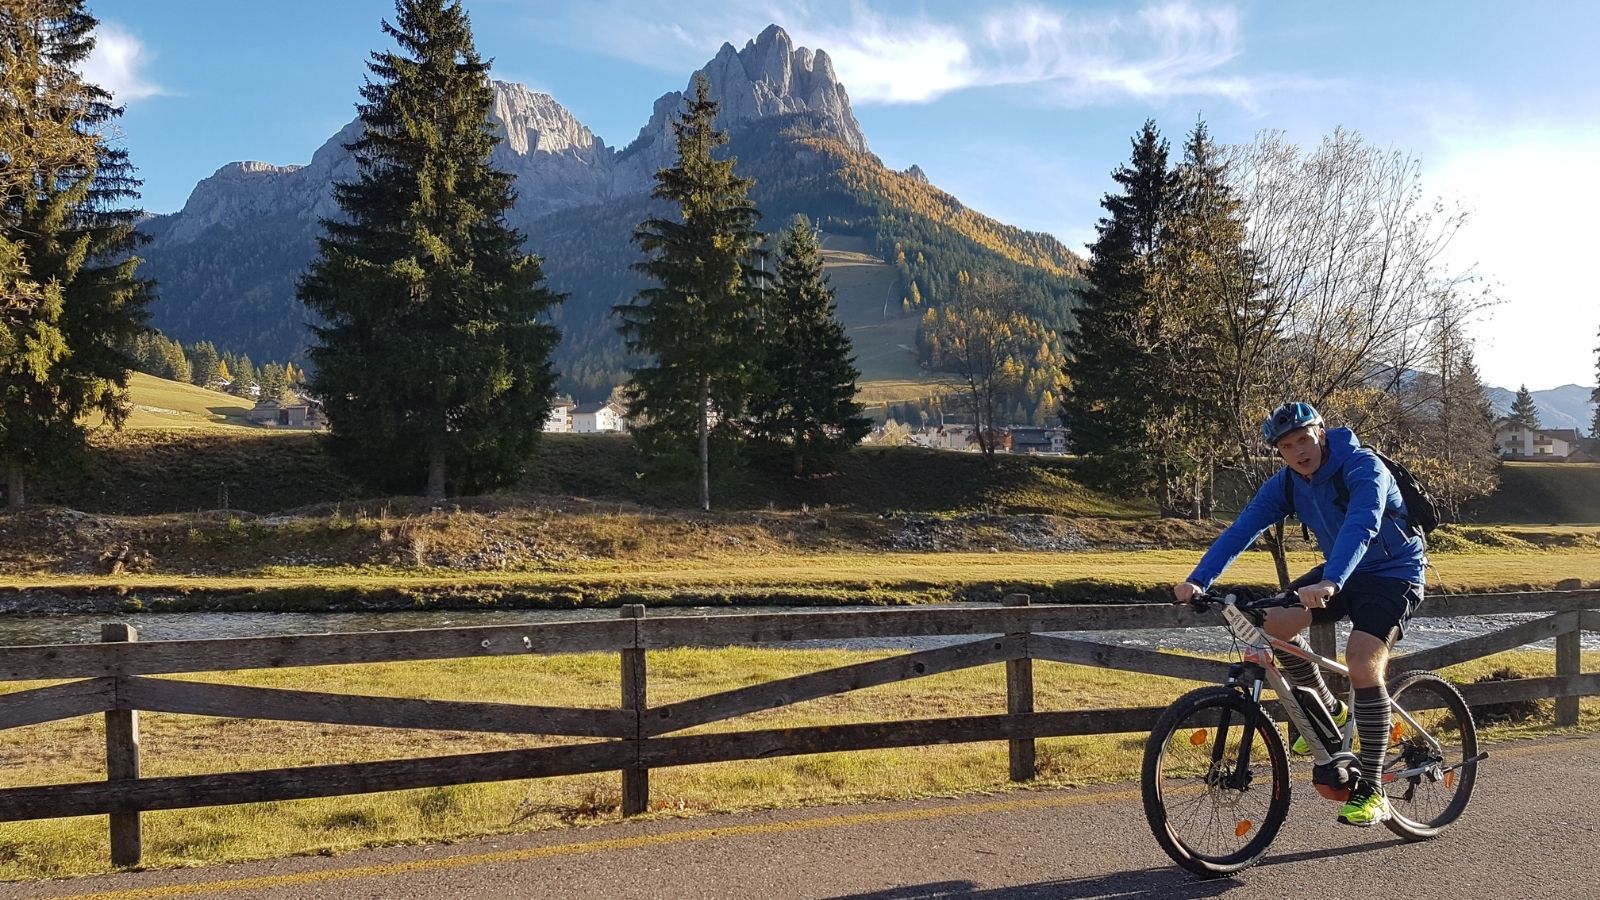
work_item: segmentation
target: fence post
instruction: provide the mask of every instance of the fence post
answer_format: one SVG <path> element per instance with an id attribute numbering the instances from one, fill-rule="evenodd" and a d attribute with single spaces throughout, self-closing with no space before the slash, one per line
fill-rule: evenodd
<path id="1" fill-rule="evenodd" d="M 140 773 L 138 711 L 117 709 L 105 713 L 106 763 L 107 780 L 113 782 L 139 779 Z M 142 853 L 142 842 L 140 813 L 111 813 L 109 820 L 111 861 L 114 866 L 128 867 L 140 864 Z M 125 623 L 102 623 L 101 642 L 132 642 L 137 640 L 137 631 Z M 121 678 L 117 678 L 119 696 L 121 692 Z"/>
<path id="2" fill-rule="evenodd" d="M 1338 654 L 1336 628 L 1333 622 L 1312 623 L 1309 629 L 1309 641 L 1312 651 L 1322 656 L 1337 660 Z M 1335 695 L 1342 697 L 1349 689 L 1348 681 L 1342 676 L 1329 672 L 1323 672 L 1325 680 Z"/>
<path id="3" fill-rule="evenodd" d="M 1557 678 L 1574 679 L 1581 673 L 1581 627 L 1576 627 L 1557 635 L 1555 669 Z M 1555 725 L 1560 726 L 1574 726 L 1578 723 L 1580 696 L 1559 696 L 1555 701 Z M 1581 618 L 1578 625 L 1582 624 Z"/>
<path id="4" fill-rule="evenodd" d="M 644 717 L 647 706 L 647 687 L 645 651 L 641 647 L 621 650 L 621 708 L 635 712 L 634 737 L 636 744 L 644 739 Z M 622 814 L 627 817 L 647 812 L 649 805 L 649 769 L 636 767 L 622 770 Z M 628 604 L 621 607 L 621 617 L 625 619 L 643 619 L 646 608 L 641 604 Z"/>
<path id="5" fill-rule="evenodd" d="M 1006 661 L 1007 691 L 1007 712 L 1011 715 L 1033 714 L 1034 708 L 1032 657 Z M 1009 740 L 1010 780 L 1018 782 L 1032 780 L 1036 775 L 1036 755 L 1035 740 L 1031 738 Z M 1003 605 L 1009 607 L 1028 606 L 1031 602 L 1031 595 L 1023 593 L 1005 594 Z M 1024 626 L 1021 630 L 1008 632 L 1008 636 L 1027 635 L 1029 630 Z"/>

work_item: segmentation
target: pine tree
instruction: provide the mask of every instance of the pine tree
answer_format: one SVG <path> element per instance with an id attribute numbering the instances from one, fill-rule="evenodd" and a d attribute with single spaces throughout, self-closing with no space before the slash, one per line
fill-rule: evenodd
<path id="1" fill-rule="evenodd" d="M 808 463 L 824 462 L 859 442 L 872 427 L 855 398 L 859 370 L 854 366 L 850 341 L 836 315 L 833 289 L 825 279 L 819 245 L 807 219 L 798 215 L 782 238 L 778 282 L 765 323 L 770 338 L 761 367 L 762 377 L 750 402 L 750 426 L 753 432 L 789 444 L 794 476 L 804 475 Z"/>
<path id="2" fill-rule="evenodd" d="M 701 76 L 684 113 L 674 123 L 678 163 L 657 173 L 653 197 L 676 205 L 680 218 L 651 217 L 640 224 L 633 238 L 648 257 L 634 267 L 656 283 L 640 291 L 632 302 L 615 308 L 629 351 L 646 356 L 650 361 L 632 371 L 626 392 L 628 413 L 638 445 L 649 455 L 698 445 L 701 508 L 710 509 L 710 435 L 714 424 L 726 432 L 742 413 L 761 354 L 761 321 L 767 278 L 754 267 L 763 257 L 755 224 L 761 215 L 748 197 L 753 182 L 734 174 L 735 159 L 718 160 L 712 153 L 727 142 L 726 134 L 715 129 L 717 104 L 709 98 L 710 84 Z"/>
<path id="3" fill-rule="evenodd" d="M 122 109 L 112 105 L 110 94 L 77 74 L 94 46 L 95 19 L 84 11 L 82 0 L 18 0 L 0 8 L 0 98 L 0 285 L 6 293 L 0 300 L 0 383 L 0 456 L 7 471 L 8 503 L 15 508 L 25 502 L 25 473 L 42 462 L 67 458 L 83 449 L 89 421 L 97 414 L 116 429 L 129 414 L 127 383 L 133 338 L 143 329 L 150 284 L 136 279 L 139 211 L 126 206 L 139 187 L 126 151 L 106 142 Z"/>
<path id="4" fill-rule="evenodd" d="M 1591 392 L 1591 401 L 1596 407 L 1591 425 L 1591 437 L 1600 439 L 1600 344 L 1595 348 L 1596 358 L 1596 377 L 1597 387 Z"/>
<path id="5" fill-rule="evenodd" d="M 459 0 L 398 0 L 395 24 L 382 23 L 400 50 L 373 53 L 358 112 L 364 132 L 351 146 L 360 178 L 334 187 L 344 218 L 325 221 L 319 256 L 299 285 L 299 297 L 327 323 L 315 329 L 313 392 L 323 399 L 332 430 L 331 450 L 351 471 L 378 487 L 413 490 L 424 485 L 430 498 L 488 488 L 514 479 L 536 444 L 555 384 L 549 361 L 559 333 L 542 318 L 561 298 L 544 286 L 540 260 L 521 251 L 522 236 L 504 221 L 513 200 L 511 177 L 490 167 L 488 158 L 497 141 L 488 118 L 493 94 Z"/>
<path id="6" fill-rule="evenodd" d="M 207 341 L 200 341 L 188 348 L 187 354 L 190 362 L 192 383 L 206 388 L 218 380 L 221 366 L 221 360 L 214 345 Z"/>
<path id="7" fill-rule="evenodd" d="M 1177 181 L 1168 164 L 1169 146 L 1149 120 L 1133 141 L 1132 160 L 1112 173 L 1121 190 L 1101 200 L 1108 215 L 1100 220 L 1077 316 L 1077 330 L 1067 335 L 1068 357 L 1063 388 L 1062 420 L 1071 433 L 1072 446 L 1086 457 L 1082 474 L 1095 483 L 1153 492 L 1161 477 L 1150 431 L 1163 393 L 1152 369 L 1160 325 L 1150 313 L 1157 280 L 1156 263 L 1176 201 Z"/>
<path id="8" fill-rule="evenodd" d="M 1508 424 L 1531 431 L 1536 431 L 1541 427 L 1536 403 L 1525 384 L 1519 387 L 1508 417 Z"/>

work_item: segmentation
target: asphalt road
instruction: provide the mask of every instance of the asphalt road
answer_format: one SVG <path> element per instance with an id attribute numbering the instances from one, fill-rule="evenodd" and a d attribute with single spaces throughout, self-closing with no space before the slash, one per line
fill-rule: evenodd
<path id="1" fill-rule="evenodd" d="M 1335 824 L 1336 807 L 1315 794 L 1298 771 L 1290 820 L 1264 862 L 1234 878 L 1201 882 L 1171 864 L 1153 842 L 1142 814 L 1136 785 L 1061 791 L 1016 792 L 996 796 L 630 823 L 436 846 L 397 848 L 325 858 L 301 858 L 176 871 L 128 873 L 62 882 L 0 885 L 0 898 L 144 898 L 500 898 L 523 897 L 666 898 L 850 898 L 870 900 L 953 897 L 1002 898 L 1319 898 L 1442 898 L 1600 898 L 1600 735 L 1494 745 L 1466 815 L 1436 841 L 1407 845 L 1382 828 L 1361 830 Z"/>

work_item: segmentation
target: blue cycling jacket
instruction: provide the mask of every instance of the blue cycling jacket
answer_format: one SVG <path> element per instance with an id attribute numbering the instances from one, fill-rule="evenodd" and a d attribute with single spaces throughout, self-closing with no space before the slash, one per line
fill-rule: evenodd
<path id="1" fill-rule="evenodd" d="M 1398 487 L 1384 463 L 1373 453 L 1360 448 L 1359 441 L 1348 428 L 1326 430 L 1328 457 L 1309 481 L 1286 466 L 1264 483 L 1238 517 L 1214 542 L 1187 580 L 1208 589 L 1238 555 L 1254 543 L 1262 532 L 1289 515 L 1284 480 L 1291 482 L 1296 516 L 1309 528 L 1325 558 L 1324 577 L 1341 589 L 1353 573 L 1423 582 L 1426 557 L 1424 540 L 1408 531 L 1405 524 L 1406 510 Z M 1348 508 L 1340 510 L 1334 476 L 1342 470 L 1348 494 Z"/>

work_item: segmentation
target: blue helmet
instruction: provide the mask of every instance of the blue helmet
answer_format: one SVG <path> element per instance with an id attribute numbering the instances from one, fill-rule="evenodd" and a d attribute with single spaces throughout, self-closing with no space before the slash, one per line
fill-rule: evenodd
<path id="1" fill-rule="evenodd" d="M 1262 434 L 1267 444 L 1275 446 L 1279 440 L 1287 434 L 1297 429 L 1313 425 L 1323 425 L 1323 418 L 1313 406 L 1304 402 L 1290 402 L 1277 407 L 1262 424 Z"/>

